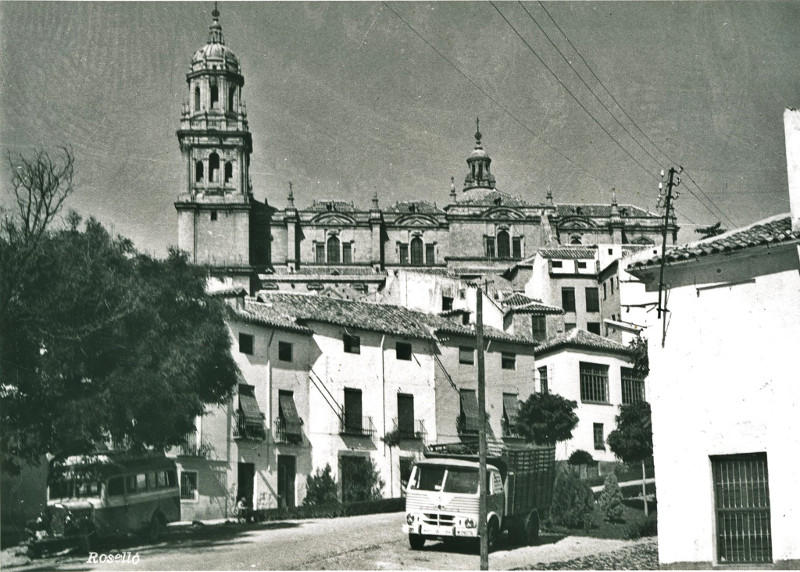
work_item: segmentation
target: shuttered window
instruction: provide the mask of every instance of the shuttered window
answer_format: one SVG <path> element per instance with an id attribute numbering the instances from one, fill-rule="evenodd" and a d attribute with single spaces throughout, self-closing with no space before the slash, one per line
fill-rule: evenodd
<path id="1" fill-rule="evenodd" d="M 460 390 L 460 410 L 463 432 L 466 433 L 477 433 L 479 429 L 479 411 L 477 398 L 475 390 Z"/>

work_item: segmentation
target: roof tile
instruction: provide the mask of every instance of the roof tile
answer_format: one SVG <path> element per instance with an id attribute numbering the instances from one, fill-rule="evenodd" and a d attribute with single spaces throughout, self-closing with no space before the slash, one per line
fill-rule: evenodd
<path id="1" fill-rule="evenodd" d="M 567 332 L 559 334 L 548 339 L 541 344 L 536 350 L 537 355 L 548 353 L 564 348 L 573 348 L 595 350 L 622 353 L 627 355 L 631 353 L 630 349 L 622 344 L 581 329 L 575 328 Z"/>

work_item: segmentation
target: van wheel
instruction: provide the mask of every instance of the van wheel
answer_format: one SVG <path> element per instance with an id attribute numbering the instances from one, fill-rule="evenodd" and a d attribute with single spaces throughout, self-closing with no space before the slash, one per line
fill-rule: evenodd
<path id="1" fill-rule="evenodd" d="M 159 541 L 163 534 L 165 526 L 164 517 L 159 513 L 155 513 L 151 519 L 146 531 L 146 539 L 148 543 L 153 544 Z"/>
<path id="2" fill-rule="evenodd" d="M 419 550 L 423 548 L 425 543 L 425 537 L 421 535 L 417 534 L 409 534 L 408 537 L 410 547 L 414 550 Z"/>

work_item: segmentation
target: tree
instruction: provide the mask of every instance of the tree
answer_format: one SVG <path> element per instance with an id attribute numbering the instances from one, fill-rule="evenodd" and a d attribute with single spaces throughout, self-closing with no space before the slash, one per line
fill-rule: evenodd
<path id="1" fill-rule="evenodd" d="M 565 398 L 559 395 L 551 393 L 534 393 L 525 401 L 521 403 L 517 421 L 519 431 L 527 441 L 543 445 L 569 440 L 572 436 L 572 432 L 577 425 L 579 419 L 575 411 L 577 407 L 577 402 Z"/>
<path id="2" fill-rule="evenodd" d="M 611 473 L 606 476 L 604 483 L 604 487 L 599 498 L 599 503 L 604 515 L 605 519 L 610 522 L 619 521 L 622 517 L 623 513 L 622 496 L 616 475 Z"/>
<path id="3" fill-rule="evenodd" d="M 374 459 L 360 456 L 344 456 L 340 458 L 341 466 L 342 498 L 344 503 L 353 502 L 379 500 L 382 496 L 382 492 L 385 482 L 381 479 L 379 470 Z"/>
<path id="4" fill-rule="evenodd" d="M 705 227 L 699 227 L 694 231 L 701 235 L 703 239 L 712 237 L 720 235 L 728 231 L 721 226 L 721 222 L 718 222 L 712 225 Z"/>
<path id="5" fill-rule="evenodd" d="M 235 385 L 237 368 L 230 354 L 230 343 L 225 320 L 227 308 L 221 300 L 209 297 L 205 291 L 205 269 L 189 265 L 185 255 L 173 250 L 166 260 L 157 260 L 137 252 L 128 238 L 112 237 L 100 223 L 90 218 L 84 225 L 78 215 L 69 215 L 67 228 L 51 228 L 58 209 L 56 185 L 42 173 L 29 199 L 18 200 L 19 212 L 4 219 L 0 247 L 0 275 L 18 272 L 12 280 L 4 280 L 0 322 L 0 365 L 2 375 L 0 420 L 2 469 L 15 473 L 24 463 L 35 464 L 46 453 L 61 456 L 88 452 L 107 443 L 134 452 L 150 449 L 162 450 L 178 443 L 194 428 L 194 418 L 202 414 L 207 404 L 226 402 Z M 30 210 L 40 214 L 28 219 L 24 200 L 30 200 Z M 13 171 L 37 173 L 37 166 Z M 46 163 L 40 151 L 33 163 Z"/>
<path id="6" fill-rule="evenodd" d="M 607 442 L 612 451 L 620 458 L 627 463 L 640 462 L 642 469 L 642 492 L 645 516 L 648 514 L 648 509 L 645 486 L 645 461 L 651 457 L 653 453 L 651 411 L 649 403 L 643 401 L 621 406 L 620 413 L 616 418 L 617 428 L 608 435 Z"/>
<path id="7" fill-rule="evenodd" d="M 327 463 L 324 469 L 317 469 L 315 474 L 307 476 L 306 495 L 303 502 L 303 506 L 319 506 L 336 503 L 338 502 L 338 486 L 331 474 L 331 467 Z"/>
<path id="8" fill-rule="evenodd" d="M 552 522 L 570 528 L 579 528 L 586 525 L 594 507 L 594 495 L 586 482 L 578 479 L 567 472 L 561 472 L 557 475 L 554 485 L 550 513 Z"/>

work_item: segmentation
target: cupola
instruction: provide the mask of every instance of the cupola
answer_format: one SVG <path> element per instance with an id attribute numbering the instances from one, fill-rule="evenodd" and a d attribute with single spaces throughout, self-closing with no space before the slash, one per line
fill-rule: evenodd
<path id="1" fill-rule="evenodd" d="M 495 177 L 491 174 L 490 169 L 491 159 L 483 148 L 481 141 L 482 137 L 479 128 L 479 120 L 476 120 L 475 146 L 467 161 L 469 168 L 469 172 L 465 178 L 463 192 L 473 188 L 480 188 L 495 189 Z"/>

